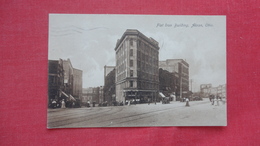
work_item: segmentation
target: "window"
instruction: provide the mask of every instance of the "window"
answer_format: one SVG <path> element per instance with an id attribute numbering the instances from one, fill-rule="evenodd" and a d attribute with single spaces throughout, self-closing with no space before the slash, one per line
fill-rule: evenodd
<path id="1" fill-rule="evenodd" d="M 133 49 L 130 49 L 130 56 L 133 56 Z"/>
<path id="2" fill-rule="evenodd" d="M 130 39 L 130 46 L 133 46 L 133 39 Z"/>
<path id="3" fill-rule="evenodd" d="M 130 77 L 133 77 L 133 70 L 130 70 Z"/>
<path id="4" fill-rule="evenodd" d="M 133 60 L 130 60 L 130 67 L 133 67 Z"/>
<path id="5" fill-rule="evenodd" d="M 141 61 L 139 61 L 137 62 L 138 66 L 137 66 L 139 70 L 141 67 Z"/>
<path id="6" fill-rule="evenodd" d="M 130 87 L 133 87 L 133 81 L 130 81 Z"/>

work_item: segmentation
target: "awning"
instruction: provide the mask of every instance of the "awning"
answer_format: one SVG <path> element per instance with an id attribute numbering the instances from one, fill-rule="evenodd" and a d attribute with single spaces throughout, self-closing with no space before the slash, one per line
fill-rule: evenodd
<path id="1" fill-rule="evenodd" d="M 61 91 L 63 95 L 67 97 L 68 98 L 70 97 L 65 93 L 66 92 Z"/>
<path id="2" fill-rule="evenodd" d="M 159 94 L 161 97 L 165 97 L 165 95 L 163 93 L 159 92 Z"/>
<path id="3" fill-rule="evenodd" d="M 71 100 L 76 101 L 76 100 L 72 95 L 68 96 L 70 97 L 69 100 Z"/>

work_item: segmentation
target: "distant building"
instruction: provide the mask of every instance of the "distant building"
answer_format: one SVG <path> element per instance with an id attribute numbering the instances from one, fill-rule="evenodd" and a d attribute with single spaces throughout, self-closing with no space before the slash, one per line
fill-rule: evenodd
<path id="1" fill-rule="evenodd" d="M 82 97 L 81 102 L 86 103 L 89 101 L 90 102 L 92 102 L 93 94 L 93 88 L 91 87 L 87 88 L 83 88 L 82 91 Z"/>
<path id="2" fill-rule="evenodd" d="M 89 102 L 87 101 L 92 102 L 93 94 L 93 88 L 89 87 L 91 88 L 83 88 L 82 93 L 82 103 L 86 103 Z"/>
<path id="3" fill-rule="evenodd" d="M 180 97 L 188 96 L 189 90 L 189 64 L 185 61 L 182 59 L 168 59 L 164 61 L 159 61 L 159 68 L 161 68 L 170 72 L 170 73 L 174 73 L 176 78 L 178 78 L 178 81 L 175 83 L 179 83 L 175 86 L 180 89 L 176 91 L 176 95 Z"/>
<path id="4" fill-rule="evenodd" d="M 204 84 L 200 85 L 200 96 L 203 97 L 209 97 L 211 95 L 218 96 L 224 98 L 226 98 L 226 84 L 220 85 L 216 87 L 212 87 L 212 84 Z"/>
<path id="5" fill-rule="evenodd" d="M 226 84 L 222 84 L 224 85 L 219 85 L 217 88 L 217 95 L 223 98 L 226 98 Z"/>
<path id="6" fill-rule="evenodd" d="M 89 101 L 91 103 L 95 102 L 96 103 L 98 104 L 103 102 L 103 86 L 99 86 L 101 87 L 95 87 L 83 88 L 82 97 L 82 102 L 85 103 Z"/>
<path id="7" fill-rule="evenodd" d="M 100 86 L 99 89 L 99 98 L 98 103 L 100 103 L 104 102 L 104 95 L 103 90 L 103 86 Z"/>
<path id="8" fill-rule="evenodd" d="M 159 85 L 159 73 L 158 62 L 159 46 L 158 42 L 153 39 L 147 37 L 137 30 L 133 29 L 127 29 L 120 39 L 118 40 L 115 48 L 116 56 L 116 72 L 115 76 L 116 90 L 116 100 L 120 102 L 123 101 L 136 99 L 137 101 L 139 100 L 140 102 L 155 101 L 158 95 Z"/>
<path id="9" fill-rule="evenodd" d="M 209 95 L 217 95 L 217 89 L 218 91 L 217 87 L 211 87 L 209 90 Z"/>
<path id="10" fill-rule="evenodd" d="M 99 103 L 99 87 L 94 87 L 93 89 L 92 100 L 93 102 L 98 103 Z"/>
<path id="11" fill-rule="evenodd" d="M 211 93 L 212 84 L 201 84 L 200 87 L 200 96 L 204 98 L 205 97 L 209 97 L 209 96 Z"/>

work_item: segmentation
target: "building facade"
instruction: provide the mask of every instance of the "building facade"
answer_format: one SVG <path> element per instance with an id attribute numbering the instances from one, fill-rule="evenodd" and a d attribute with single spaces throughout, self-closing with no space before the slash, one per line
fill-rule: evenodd
<path id="1" fill-rule="evenodd" d="M 212 84 L 201 84 L 200 87 L 200 97 L 204 98 L 209 96 L 211 93 Z"/>
<path id="2" fill-rule="evenodd" d="M 72 64 L 71 63 L 70 59 L 66 59 L 68 60 L 63 60 L 64 78 L 64 84 L 65 88 L 64 91 L 67 95 L 72 96 L 73 100 L 77 100 L 75 99 L 81 100 L 82 96 L 82 77 L 83 71 L 78 69 L 73 68 Z"/>
<path id="3" fill-rule="evenodd" d="M 82 71 L 78 69 L 73 68 L 73 85 L 72 94 L 74 97 L 79 99 L 80 101 L 82 97 Z"/>
<path id="4" fill-rule="evenodd" d="M 56 100 L 56 101 L 60 100 L 61 94 L 62 94 L 62 90 L 64 90 L 64 75 L 63 64 L 63 60 L 59 59 L 60 60 L 48 60 L 48 100 L 49 104 L 50 104 L 52 100 Z"/>
<path id="5" fill-rule="evenodd" d="M 98 104 L 103 102 L 103 86 L 99 86 L 101 87 L 95 87 L 83 88 L 82 93 L 82 102 L 83 104 L 88 102 L 88 100 L 91 104 L 92 103 L 94 102 Z"/>
<path id="6" fill-rule="evenodd" d="M 98 96 L 99 100 L 98 98 L 98 103 L 102 103 L 105 102 L 104 99 L 104 95 L 103 88 L 105 87 L 102 86 L 98 87 L 99 89 L 98 93 L 99 91 Z"/>
<path id="7" fill-rule="evenodd" d="M 159 47 L 159 43 L 153 39 L 147 37 L 137 30 L 128 29 L 123 35 L 117 42 L 115 49 L 116 55 L 116 72 L 115 76 L 116 90 L 116 100 L 119 102 L 129 100 L 134 100 L 142 102 L 155 101 L 158 95 L 159 85 L 159 74 L 158 65 Z"/>
<path id="8" fill-rule="evenodd" d="M 189 91 L 189 64 L 185 61 L 182 59 L 168 59 L 164 61 L 159 61 L 159 68 L 161 68 L 170 72 L 170 73 L 174 73 L 175 77 L 178 78 L 176 83 L 176 87 L 178 88 L 176 92 L 176 95 L 181 98 L 186 96 L 190 96 L 187 94 L 191 93 Z"/>
<path id="9" fill-rule="evenodd" d="M 105 79 L 104 83 L 103 92 L 104 101 L 107 101 L 111 106 L 112 102 L 116 101 L 115 96 L 115 68 L 107 74 L 106 73 L 105 71 Z"/>
<path id="10" fill-rule="evenodd" d="M 222 84 L 224 85 L 219 85 L 217 88 L 217 95 L 222 98 L 226 98 L 226 84 Z"/>
<path id="11" fill-rule="evenodd" d="M 73 69 L 70 59 L 66 59 L 68 60 L 63 60 L 64 77 L 64 85 L 65 87 L 64 92 L 67 94 L 72 95 L 73 93 Z"/>
<path id="12" fill-rule="evenodd" d="M 159 70 L 159 91 L 165 95 L 165 96 L 170 97 L 175 97 L 175 98 L 171 98 L 171 100 L 176 100 L 176 93 L 177 94 L 179 95 L 180 88 L 179 84 L 179 80 L 178 75 L 176 72 L 170 72 L 166 70 L 163 70 L 161 67 Z"/>
<path id="13" fill-rule="evenodd" d="M 212 87 L 212 84 L 203 84 L 201 85 L 200 86 L 200 96 L 206 98 L 206 97 L 210 97 L 212 95 L 217 96 L 222 98 L 226 98 L 226 84 L 220 85 L 216 87 Z"/>
<path id="14" fill-rule="evenodd" d="M 91 88 L 83 88 L 82 91 L 82 103 L 86 103 L 89 102 L 87 101 L 92 102 L 93 94 L 93 88 L 89 87 Z"/>
<path id="15" fill-rule="evenodd" d="M 105 79 L 108 75 L 109 73 L 115 69 L 115 66 L 104 66 L 104 81 Z"/>
<path id="16" fill-rule="evenodd" d="M 49 94 L 49 101 L 54 99 L 57 103 L 61 103 L 61 99 L 62 101 L 64 99 L 66 103 L 66 107 L 79 107 L 81 102 L 82 94 L 82 71 L 77 69 L 73 68 L 71 63 L 69 59 L 65 60 L 60 59 L 58 60 L 48 60 L 49 70 L 48 76 L 49 82 L 48 90 Z"/>

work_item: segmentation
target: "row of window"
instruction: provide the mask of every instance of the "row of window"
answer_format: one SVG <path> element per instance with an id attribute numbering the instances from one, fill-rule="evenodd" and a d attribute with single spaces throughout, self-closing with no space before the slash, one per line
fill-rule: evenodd
<path id="1" fill-rule="evenodd" d="M 118 81 L 122 80 L 126 78 L 126 73 L 121 73 L 123 74 L 118 75 L 117 79 Z M 130 77 L 131 77 L 135 76 L 133 74 L 133 70 L 130 70 Z"/>
<path id="2" fill-rule="evenodd" d="M 122 56 L 120 57 L 116 57 L 116 64 L 117 66 L 125 62 L 126 61 L 126 57 Z"/>
<path id="3" fill-rule="evenodd" d="M 116 64 L 117 66 L 125 60 L 127 52 L 125 48 L 124 47 L 124 42 L 121 47 L 120 47 L 116 53 Z"/>
<path id="4" fill-rule="evenodd" d="M 147 54 L 145 55 L 154 56 L 158 56 L 158 50 L 157 50 L 146 44 L 139 40 L 138 50 L 141 52 Z"/>
<path id="5" fill-rule="evenodd" d="M 117 76 L 117 81 L 118 81 L 122 80 L 126 78 L 126 72 L 122 73 Z"/>
<path id="6" fill-rule="evenodd" d="M 158 81 L 159 80 L 159 76 L 157 75 L 148 73 L 141 71 L 138 70 L 137 72 L 139 80 L 140 79 L 141 79 L 153 81 Z"/>
<path id="7" fill-rule="evenodd" d="M 124 72 L 120 74 L 117 76 L 117 81 L 119 81 L 125 79 L 127 75 L 126 76 L 126 72 Z M 130 70 L 130 77 L 134 77 L 134 71 L 132 70 Z"/>
<path id="8" fill-rule="evenodd" d="M 56 76 L 49 76 L 49 84 L 64 84 L 62 82 L 62 78 L 60 78 Z"/>
<path id="9" fill-rule="evenodd" d="M 143 62 L 139 61 L 138 60 L 137 65 L 138 70 L 142 70 L 144 72 L 150 73 L 152 74 L 156 74 L 154 75 L 158 74 L 158 65 L 156 64 L 150 64 Z M 126 69 L 126 63 L 122 62 L 122 64 L 120 64 L 117 68 L 117 72 L 118 74 L 125 71 Z M 130 58 L 129 67 L 134 67 L 134 61 L 131 59 Z"/>
<path id="10" fill-rule="evenodd" d="M 154 74 L 158 74 L 158 66 L 157 65 L 153 65 L 138 61 L 137 65 L 137 69 L 139 70 L 143 70 L 141 71 L 149 73 Z"/>
<path id="11" fill-rule="evenodd" d="M 160 80 L 158 78 L 158 74 L 151 74 L 150 72 L 148 73 L 141 70 L 138 70 L 137 73 L 137 77 L 140 79 L 148 80 L 152 81 L 156 81 Z M 118 74 L 117 78 L 117 82 L 118 81 L 125 79 L 127 76 L 126 72 L 122 72 L 124 73 Z M 130 77 L 134 77 L 134 71 L 132 70 L 130 70 Z"/>
<path id="12" fill-rule="evenodd" d="M 182 71 L 183 72 L 187 74 L 189 74 L 189 72 L 188 68 L 187 68 L 183 66 Z"/>
<path id="13" fill-rule="evenodd" d="M 126 63 L 123 62 L 123 63 L 118 66 L 117 68 L 117 72 L 118 74 L 126 70 Z"/>
<path id="14" fill-rule="evenodd" d="M 137 59 L 141 61 L 146 62 L 150 64 L 158 64 L 158 56 L 150 56 L 145 54 L 138 51 L 137 55 Z"/>
<path id="15" fill-rule="evenodd" d="M 157 83 L 153 83 L 142 81 L 138 81 L 137 84 L 138 89 L 149 90 L 153 89 L 157 89 L 158 88 L 158 84 Z"/>
<path id="16" fill-rule="evenodd" d="M 143 81 L 137 81 L 137 88 L 140 89 L 146 90 L 157 89 L 158 88 L 158 84 L 156 83 L 147 82 Z M 129 81 L 129 87 L 132 88 L 134 87 L 134 81 Z M 126 86 L 122 87 L 125 88 L 125 87 Z"/>

